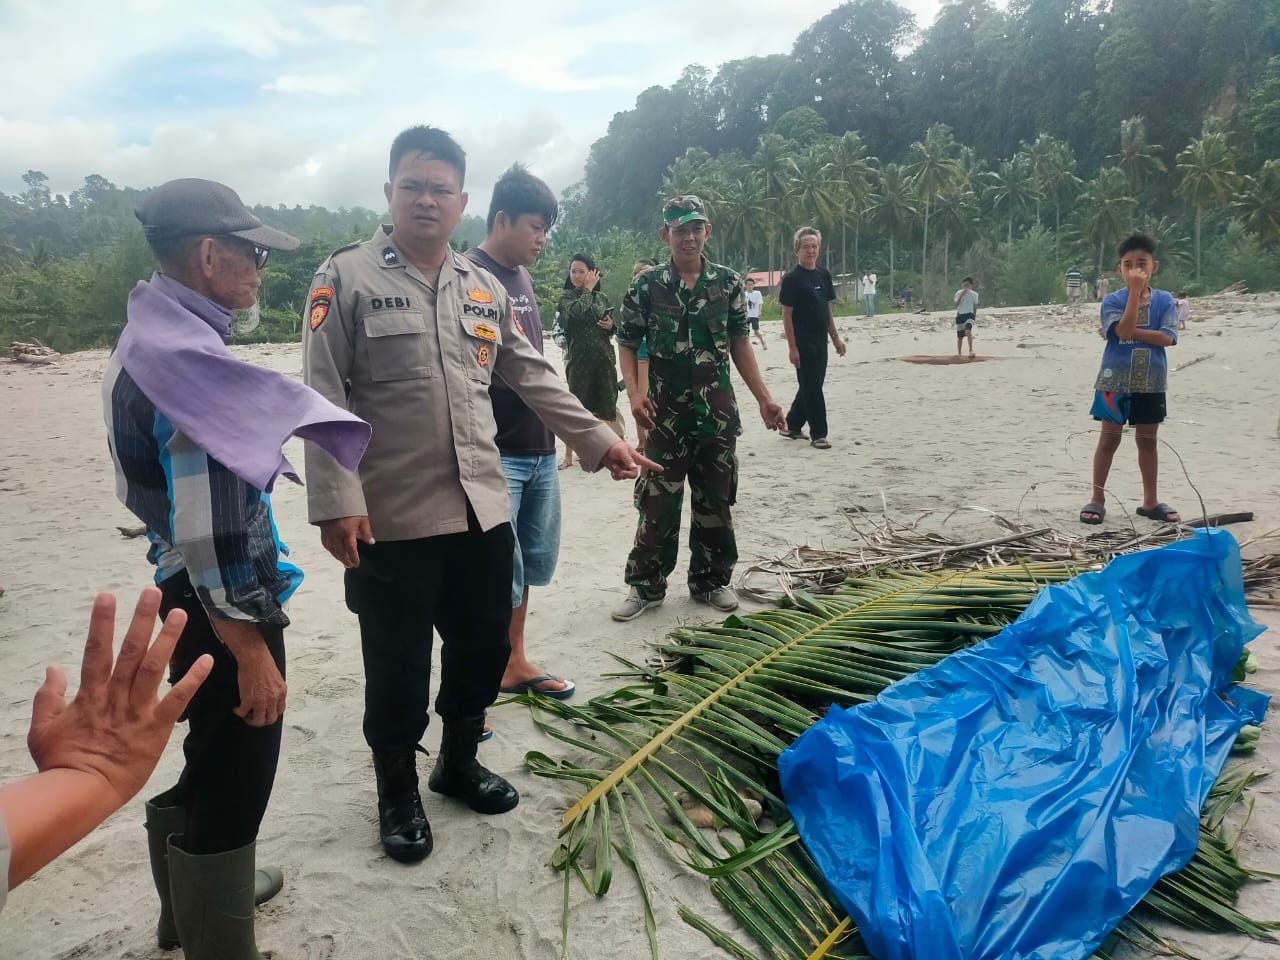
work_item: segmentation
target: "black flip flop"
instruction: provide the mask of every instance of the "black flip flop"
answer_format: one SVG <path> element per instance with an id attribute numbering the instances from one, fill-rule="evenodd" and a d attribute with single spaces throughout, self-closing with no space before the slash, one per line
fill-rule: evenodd
<path id="1" fill-rule="evenodd" d="M 1104 504 L 1097 502 L 1089 502 L 1080 512 L 1079 519 L 1081 523 L 1089 525 L 1096 525 L 1100 524 L 1104 521 L 1106 514 L 1106 509 Z M 1093 520 L 1085 517 L 1089 514 L 1093 515 Z"/>
<path id="2" fill-rule="evenodd" d="M 1162 502 L 1149 510 L 1140 506 L 1135 511 L 1137 515 L 1159 522 L 1177 524 L 1182 522 L 1179 511 Z"/>

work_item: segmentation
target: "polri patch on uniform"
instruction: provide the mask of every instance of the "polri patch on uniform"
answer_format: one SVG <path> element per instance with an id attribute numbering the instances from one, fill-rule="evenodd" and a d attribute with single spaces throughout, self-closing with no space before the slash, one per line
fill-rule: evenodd
<path id="1" fill-rule="evenodd" d="M 327 299 L 313 304 L 310 311 L 309 322 L 310 329 L 314 332 L 321 326 L 325 319 L 329 310 L 330 303 Z"/>
<path id="2" fill-rule="evenodd" d="M 324 286 L 314 288 L 309 295 L 309 327 L 313 332 L 321 326 L 327 316 L 334 291 L 332 287 Z"/>
<path id="3" fill-rule="evenodd" d="M 493 302 L 493 296 L 489 292 L 477 287 L 471 290 L 467 291 L 467 297 L 474 302 L 484 304 L 489 304 Z"/>
<path id="4" fill-rule="evenodd" d="M 497 336 L 497 332 L 493 327 L 488 324 L 482 323 L 477 323 L 474 327 L 475 336 L 490 342 L 496 342 Z"/>
<path id="5" fill-rule="evenodd" d="M 487 367 L 489 363 L 491 355 L 489 347 L 483 345 L 479 347 L 477 354 L 477 360 L 480 367 Z"/>
<path id="6" fill-rule="evenodd" d="M 386 246 L 382 252 L 382 258 L 385 264 L 392 265 L 399 263 L 399 259 L 397 251 L 392 246 Z"/>

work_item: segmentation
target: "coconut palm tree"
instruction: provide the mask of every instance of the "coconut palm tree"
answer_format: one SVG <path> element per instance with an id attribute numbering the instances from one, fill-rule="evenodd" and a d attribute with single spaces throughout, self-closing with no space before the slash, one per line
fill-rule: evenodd
<path id="1" fill-rule="evenodd" d="M 1123 172 L 1118 167 L 1108 167 L 1099 171 L 1098 176 L 1087 184 L 1077 199 L 1077 209 L 1080 215 L 1081 232 L 1084 237 L 1098 244 L 1097 272 L 1102 273 L 1104 255 L 1107 245 L 1117 243 L 1132 226 L 1132 217 L 1138 201 L 1129 193 L 1129 183 Z"/>
<path id="2" fill-rule="evenodd" d="M 890 293 L 897 289 L 894 278 L 895 262 L 895 240 L 906 235 L 918 217 L 918 210 L 910 178 L 900 165 L 890 163 L 882 166 L 878 172 L 876 190 L 873 196 L 869 214 L 872 221 L 889 238 Z M 923 289 L 921 295 L 922 302 L 925 295 Z"/>
<path id="3" fill-rule="evenodd" d="M 1174 192 L 1189 203 L 1195 211 L 1194 236 L 1195 277 L 1198 281 L 1201 276 L 1201 242 L 1202 224 L 1206 214 L 1227 204 L 1232 198 L 1239 182 L 1234 153 L 1229 145 L 1225 131 L 1207 124 L 1201 137 L 1193 140 L 1177 157 L 1177 166 L 1183 178 Z"/>
<path id="4" fill-rule="evenodd" d="M 777 236 L 785 229 L 785 199 L 791 191 L 791 183 L 795 175 L 795 162 L 792 155 L 793 145 L 778 134 L 766 134 L 760 138 L 759 144 L 753 158 L 753 165 L 760 178 L 765 197 L 770 238 Z M 774 269 L 773 245 L 771 241 L 768 248 L 768 268 L 772 276 Z"/>
<path id="5" fill-rule="evenodd" d="M 788 198 L 797 220 L 811 221 L 828 235 L 839 218 L 838 184 L 832 178 L 824 146 L 820 142 L 812 145 L 796 159 L 795 172 Z M 828 267 L 830 259 L 830 244 L 827 248 Z"/>
<path id="6" fill-rule="evenodd" d="M 763 235 L 768 242 L 768 236 L 765 232 L 768 225 L 766 201 L 760 179 L 757 175 L 734 178 L 727 183 L 716 206 L 713 221 L 716 234 L 723 234 L 725 249 L 735 249 L 740 252 L 742 265 L 749 265 L 753 244 L 757 244 Z"/>
<path id="7" fill-rule="evenodd" d="M 1005 216 L 1007 225 L 1006 242 L 1011 243 L 1015 217 L 1026 214 L 1040 199 L 1037 182 L 1031 167 L 1030 157 L 1024 152 L 1019 152 L 1011 158 L 1000 161 L 996 171 L 988 172 L 984 178 L 986 185 L 983 191 L 983 196 L 991 206 L 993 213 Z"/>
<path id="8" fill-rule="evenodd" d="M 855 270 L 858 264 L 859 237 L 862 218 L 870 202 L 871 183 L 875 168 L 875 158 L 867 155 L 865 144 L 856 131 L 849 131 L 831 143 L 828 157 L 831 177 L 836 182 L 840 196 L 839 216 L 841 231 L 841 272 L 847 275 L 849 271 L 847 259 L 847 228 L 851 219 L 855 227 L 854 260 Z"/>
<path id="9" fill-rule="evenodd" d="M 979 207 L 977 195 L 967 184 L 957 180 L 944 186 L 937 195 L 934 215 L 936 223 L 943 233 L 943 282 L 945 288 L 950 289 L 949 272 L 949 248 L 953 237 L 961 239 L 970 234 L 979 221 Z"/>
<path id="10" fill-rule="evenodd" d="M 716 162 L 707 151 L 699 147 L 691 147 L 686 150 L 684 154 L 674 160 L 663 175 L 659 195 L 661 199 L 684 194 L 694 194 L 707 201 L 714 198 L 716 183 Z"/>
<path id="11" fill-rule="evenodd" d="M 1152 174 L 1166 171 L 1167 167 L 1159 155 L 1164 148 L 1160 145 L 1147 143 L 1144 117 L 1135 116 L 1121 122 L 1120 133 L 1120 148 L 1118 153 L 1107 157 L 1108 161 L 1113 159 L 1128 179 L 1131 195 L 1139 196 L 1145 183 Z"/>
<path id="12" fill-rule="evenodd" d="M 923 240 L 922 245 L 921 278 L 922 291 L 927 291 L 928 272 L 927 255 L 930 214 L 935 197 L 945 184 L 959 177 L 961 168 L 955 157 L 956 144 L 949 127 L 940 123 L 935 123 L 927 130 L 924 140 L 914 142 L 910 148 L 910 162 L 906 168 L 922 209 Z"/>
<path id="13" fill-rule="evenodd" d="M 1242 220 L 1244 226 L 1264 244 L 1270 246 L 1280 246 L 1280 159 L 1272 159 L 1265 162 L 1256 175 L 1245 177 L 1232 203 L 1232 209 Z"/>

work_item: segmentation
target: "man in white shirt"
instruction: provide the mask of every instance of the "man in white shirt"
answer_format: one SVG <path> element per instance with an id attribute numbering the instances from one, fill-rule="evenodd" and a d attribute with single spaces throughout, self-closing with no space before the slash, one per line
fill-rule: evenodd
<path id="1" fill-rule="evenodd" d="M 970 359 L 975 358 L 973 339 L 973 332 L 979 300 L 979 294 L 974 288 L 973 277 L 964 277 L 961 289 L 956 292 L 954 299 L 956 311 L 957 356 L 961 356 L 963 343 L 967 336 Z"/>
<path id="2" fill-rule="evenodd" d="M 875 301 L 877 277 L 875 273 L 865 270 L 861 282 L 861 294 L 865 308 L 865 316 L 874 318 L 875 312 Z"/>
<path id="3" fill-rule="evenodd" d="M 765 342 L 760 331 L 760 320 L 763 303 L 763 294 L 755 288 L 755 281 L 749 277 L 745 281 L 745 300 L 746 314 L 753 336 L 762 349 L 767 349 Z"/>

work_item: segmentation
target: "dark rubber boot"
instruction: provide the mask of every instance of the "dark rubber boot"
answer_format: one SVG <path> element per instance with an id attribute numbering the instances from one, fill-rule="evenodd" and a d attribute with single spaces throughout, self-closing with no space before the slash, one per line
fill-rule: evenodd
<path id="1" fill-rule="evenodd" d="M 444 720 L 441 749 L 429 779 L 429 786 L 432 791 L 462 800 L 474 811 L 485 814 L 500 814 L 515 808 L 519 801 L 519 794 L 509 782 L 479 764 L 477 760 L 477 738 L 483 730 L 484 718 L 482 714 L 474 717 Z"/>
<path id="2" fill-rule="evenodd" d="M 171 835 L 182 833 L 185 827 L 186 807 L 166 804 L 167 794 L 160 794 L 145 803 L 149 859 L 161 909 L 157 925 L 157 943 L 162 950 L 173 950 L 181 945 L 172 913 L 168 856 L 168 840 Z M 279 893 L 283 885 L 283 872 L 277 867 L 264 867 L 255 870 L 254 901 L 257 906 L 266 902 Z"/>
<path id="3" fill-rule="evenodd" d="M 389 857 L 403 863 L 417 863 L 432 853 L 433 836 L 422 805 L 416 768 L 416 749 L 410 748 L 406 750 L 374 751 L 373 756 L 378 794 L 379 834 L 383 848 Z"/>
<path id="4" fill-rule="evenodd" d="M 168 856 L 174 917 L 186 960 L 266 960 L 257 948 L 254 931 L 255 863 L 256 844 L 251 843 L 230 852 L 206 855 L 188 854 L 178 844 L 181 838 L 176 836 L 170 840 Z"/>
<path id="5" fill-rule="evenodd" d="M 149 857 L 153 878 L 160 903 L 160 914 L 156 929 L 157 941 L 160 948 L 166 950 L 176 949 L 180 943 L 172 912 L 168 855 L 168 840 L 171 835 L 182 833 L 185 827 L 186 812 L 184 807 L 163 805 L 164 794 L 145 802 L 146 826 Z"/>

